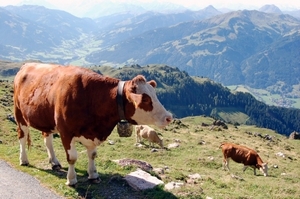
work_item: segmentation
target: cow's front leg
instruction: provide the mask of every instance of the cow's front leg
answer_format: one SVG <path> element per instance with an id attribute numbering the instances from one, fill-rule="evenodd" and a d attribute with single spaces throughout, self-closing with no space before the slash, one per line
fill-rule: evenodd
<path id="1" fill-rule="evenodd" d="M 137 133 L 136 138 L 136 143 L 140 143 L 141 142 L 141 138 Z"/>
<path id="2" fill-rule="evenodd" d="M 55 153 L 53 147 L 53 136 L 52 132 L 51 134 L 44 132 L 43 133 L 45 146 L 46 146 L 47 151 L 49 159 L 49 163 L 52 165 L 52 169 L 55 170 L 60 170 L 62 168 L 61 165 L 57 159 L 55 155 Z"/>
<path id="3" fill-rule="evenodd" d="M 226 172 L 226 170 L 230 171 L 229 166 L 229 159 L 228 158 L 224 158 L 223 163 L 223 168 Z"/>
<path id="4" fill-rule="evenodd" d="M 251 167 L 253 168 L 254 174 L 255 176 L 256 174 L 256 167 L 255 166 Z"/>
<path id="5" fill-rule="evenodd" d="M 87 171 L 89 176 L 88 175 L 88 179 L 93 181 L 93 183 L 99 183 L 101 180 L 100 181 L 99 174 L 98 175 L 97 170 L 95 166 L 95 159 L 97 156 L 97 154 L 96 147 L 87 147 L 88 163 L 88 167 Z"/>
<path id="6" fill-rule="evenodd" d="M 71 186 L 76 184 L 77 182 L 77 178 L 75 168 L 75 164 L 77 160 L 77 152 L 75 146 L 75 140 L 73 139 L 70 144 L 70 149 L 65 148 L 67 156 L 67 160 L 69 164 L 67 176 L 67 180 L 66 185 L 67 185 Z M 65 144 L 64 145 L 65 147 Z"/>
<path id="7" fill-rule="evenodd" d="M 243 171 L 244 173 L 245 171 L 245 170 L 249 167 L 245 165 L 244 164 Z"/>

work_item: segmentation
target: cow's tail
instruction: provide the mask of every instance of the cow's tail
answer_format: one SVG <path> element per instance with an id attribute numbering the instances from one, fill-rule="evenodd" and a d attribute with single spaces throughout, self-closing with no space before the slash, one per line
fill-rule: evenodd
<path id="1" fill-rule="evenodd" d="M 30 148 L 31 144 L 30 133 L 28 132 L 27 137 L 27 141 L 28 151 Z"/>

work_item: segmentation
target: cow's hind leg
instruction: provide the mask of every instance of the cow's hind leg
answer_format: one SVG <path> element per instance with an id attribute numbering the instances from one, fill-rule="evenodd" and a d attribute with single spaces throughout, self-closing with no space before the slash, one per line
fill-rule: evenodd
<path id="1" fill-rule="evenodd" d="M 24 166 L 28 166 L 29 164 L 29 163 L 26 151 L 26 141 L 29 148 L 30 144 L 30 142 L 29 127 L 27 125 L 23 125 L 19 123 L 17 128 L 19 141 L 20 145 L 20 158 L 19 156 L 20 161 L 20 165 Z"/>
<path id="2" fill-rule="evenodd" d="M 29 164 L 29 163 L 26 151 L 26 141 L 29 149 L 30 143 L 29 127 L 23 117 L 21 110 L 15 105 L 14 113 L 17 124 L 18 125 L 17 128 L 18 137 L 20 145 L 20 154 L 19 158 L 20 162 L 20 165 L 24 166 L 28 166 Z"/>
<path id="3" fill-rule="evenodd" d="M 140 135 L 140 130 L 136 128 L 138 127 L 135 127 L 136 135 L 136 143 L 140 143 L 141 140 Z"/>
<path id="4" fill-rule="evenodd" d="M 88 175 L 88 179 L 93 181 L 93 183 L 99 183 L 101 181 L 99 177 L 99 173 L 98 175 L 97 170 L 95 166 L 95 159 L 97 156 L 97 152 L 96 147 L 85 147 L 87 148 L 88 162 L 88 170 L 87 170 L 89 177 Z"/>
<path id="5" fill-rule="evenodd" d="M 54 134 L 50 133 L 43 132 L 45 146 L 46 146 L 47 151 L 49 159 L 49 163 L 51 164 L 53 170 L 60 170 L 62 168 L 61 165 L 56 157 L 53 146 L 53 135 Z"/>

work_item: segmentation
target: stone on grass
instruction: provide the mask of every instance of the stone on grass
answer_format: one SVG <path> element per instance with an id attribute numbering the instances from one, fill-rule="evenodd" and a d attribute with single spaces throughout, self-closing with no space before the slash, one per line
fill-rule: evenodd
<path id="1" fill-rule="evenodd" d="M 200 174 L 196 173 L 194 174 L 190 174 L 189 177 L 191 179 L 201 179 L 201 178 Z"/>
<path id="2" fill-rule="evenodd" d="M 165 173 L 163 168 L 153 168 L 153 173 L 154 171 L 157 175 L 161 175 Z"/>
<path id="3" fill-rule="evenodd" d="M 165 189 L 169 190 L 177 188 L 179 188 L 185 184 L 182 182 L 177 182 L 171 181 L 173 182 L 170 182 L 165 185 Z"/>
<path id="4" fill-rule="evenodd" d="M 172 143 L 168 145 L 168 149 L 175 148 L 179 147 L 179 144 L 177 143 Z"/>
<path id="5" fill-rule="evenodd" d="M 151 189 L 158 185 L 163 184 L 164 184 L 164 182 L 146 172 L 140 169 L 139 169 L 136 171 L 132 172 L 125 176 L 125 180 L 126 180 L 128 184 L 136 190 L 142 190 Z"/>
<path id="6" fill-rule="evenodd" d="M 145 171 L 152 171 L 153 168 L 152 165 L 144 161 L 132 159 L 124 158 L 125 159 L 116 160 L 112 160 L 122 166 L 127 166 L 131 165 L 136 166 L 141 169 Z"/>

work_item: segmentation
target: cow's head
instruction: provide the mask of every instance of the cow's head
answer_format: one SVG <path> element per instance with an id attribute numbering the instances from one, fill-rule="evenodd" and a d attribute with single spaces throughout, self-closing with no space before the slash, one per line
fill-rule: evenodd
<path id="1" fill-rule="evenodd" d="M 266 163 L 262 163 L 261 167 L 260 165 L 260 170 L 263 174 L 265 176 L 269 175 L 268 174 L 268 164 Z"/>
<path id="2" fill-rule="evenodd" d="M 126 83 L 124 89 L 126 97 L 129 102 L 125 107 L 125 114 L 130 116 L 129 122 L 139 124 L 155 125 L 162 128 L 169 124 L 172 120 L 172 114 L 165 109 L 160 102 L 157 97 L 155 92 L 156 82 L 153 80 L 147 82 L 143 75 L 139 75 Z"/>

